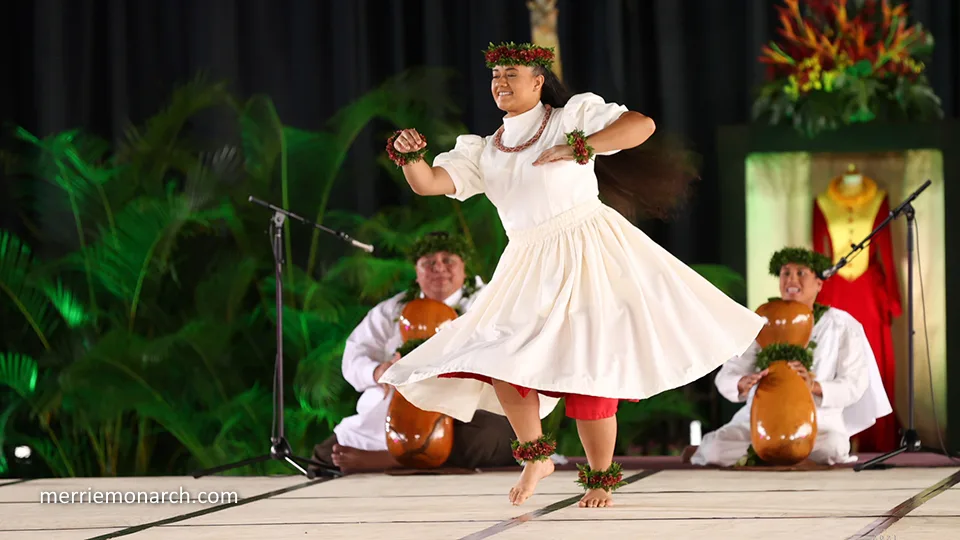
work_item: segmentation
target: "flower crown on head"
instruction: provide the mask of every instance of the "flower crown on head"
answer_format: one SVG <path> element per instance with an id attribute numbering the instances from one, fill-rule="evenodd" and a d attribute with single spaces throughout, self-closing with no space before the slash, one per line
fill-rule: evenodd
<path id="1" fill-rule="evenodd" d="M 831 261 L 828 257 L 824 255 L 806 248 L 796 247 L 786 247 L 774 253 L 769 262 L 769 271 L 772 276 L 779 276 L 781 268 L 788 263 L 792 263 L 807 267 L 814 271 L 818 277 L 831 267 Z"/>
<path id="2" fill-rule="evenodd" d="M 490 43 L 485 53 L 486 67 L 492 68 L 498 65 L 539 65 L 545 68 L 550 69 L 554 60 L 554 49 L 550 47 L 544 47 L 528 43 L 517 44 L 510 42 L 497 45 Z"/>
<path id="3" fill-rule="evenodd" d="M 410 260 L 415 264 L 421 257 L 442 251 L 455 254 L 461 257 L 465 263 L 469 263 L 471 254 L 471 250 L 467 242 L 462 236 L 450 234 L 443 231 L 436 231 L 427 234 L 417 240 L 409 250 L 408 255 Z"/>

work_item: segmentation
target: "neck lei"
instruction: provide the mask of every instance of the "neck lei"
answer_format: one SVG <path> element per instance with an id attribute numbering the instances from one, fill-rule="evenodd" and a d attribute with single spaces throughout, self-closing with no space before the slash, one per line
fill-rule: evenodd
<path id="1" fill-rule="evenodd" d="M 493 139 L 494 147 L 501 151 L 508 153 L 514 153 L 522 151 L 528 148 L 538 141 L 542 135 L 554 110 L 551 106 L 545 104 L 545 114 L 538 130 L 531 139 L 520 145 L 513 147 L 507 147 L 502 142 L 502 137 L 505 127 L 504 125 L 501 125 L 496 132 Z"/>

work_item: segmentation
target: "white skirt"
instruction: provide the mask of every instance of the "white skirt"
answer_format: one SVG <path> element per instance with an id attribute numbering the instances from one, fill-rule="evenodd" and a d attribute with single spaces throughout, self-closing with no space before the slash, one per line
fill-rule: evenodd
<path id="1" fill-rule="evenodd" d="M 491 385 L 473 378 L 438 378 L 449 373 L 471 373 L 528 388 L 560 394 L 577 394 L 637 401 L 698 380 L 751 345 L 765 322 L 760 316 L 736 302 L 660 246 L 614 210 L 595 199 L 567 211 L 532 229 L 509 233 L 509 241 L 489 284 L 479 293 L 470 309 L 387 370 L 379 381 L 392 385 L 414 406 L 469 422 L 477 408 L 504 415 Z M 545 417 L 555 408 L 559 398 L 540 395 L 540 416 Z"/>

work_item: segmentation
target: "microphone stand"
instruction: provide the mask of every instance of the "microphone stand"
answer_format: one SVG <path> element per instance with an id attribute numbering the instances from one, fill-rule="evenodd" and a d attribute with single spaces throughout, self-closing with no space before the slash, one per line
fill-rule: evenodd
<path id="1" fill-rule="evenodd" d="M 337 477 L 342 475 L 341 471 L 313 460 L 295 455 L 285 435 L 283 384 L 283 293 L 282 277 L 283 259 L 283 226 L 286 218 L 291 218 L 336 236 L 351 244 L 372 253 L 373 247 L 355 240 L 344 233 L 321 226 L 293 213 L 250 196 L 248 200 L 273 211 L 270 227 L 275 267 L 276 289 L 275 297 L 277 318 L 276 333 L 276 350 L 273 393 L 274 397 L 273 423 L 269 453 L 193 473 L 193 477 L 196 478 L 228 470 L 271 460 L 285 461 L 300 473 L 312 479 L 316 477 L 318 472 L 329 477 Z M 313 467 L 313 469 L 305 468 L 300 464 Z"/>
<path id="2" fill-rule="evenodd" d="M 924 190 L 931 185 L 932 181 L 928 180 L 909 196 L 897 208 L 893 209 L 881 224 L 865 239 L 860 244 L 852 246 L 852 252 L 844 257 L 836 264 L 821 275 L 822 280 L 832 276 L 847 263 L 848 259 L 863 249 L 868 242 L 894 219 L 902 215 L 906 217 L 906 238 L 908 269 L 907 302 L 908 328 L 908 425 L 903 434 L 900 447 L 866 462 L 854 465 L 854 471 L 859 472 L 866 469 L 886 467 L 883 462 L 901 453 L 921 451 L 921 440 L 915 428 L 914 351 L 914 314 L 913 281 L 915 231 L 914 226 L 915 210 L 911 203 Z"/>

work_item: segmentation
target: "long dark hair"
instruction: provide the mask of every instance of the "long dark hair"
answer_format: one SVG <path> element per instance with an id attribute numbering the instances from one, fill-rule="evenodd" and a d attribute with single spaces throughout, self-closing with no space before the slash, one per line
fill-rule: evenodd
<path id="1" fill-rule="evenodd" d="M 604 202 L 632 221 L 641 218 L 668 220 L 683 206 L 689 196 L 691 183 L 699 178 L 699 156 L 687 150 L 679 139 L 657 132 L 644 143 L 634 148 L 622 150 L 612 155 L 595 157 L 595 170 L 598 180 L 600 195 Z M 534 75 L 543 75 L 545 79 L 541 93 L 541 103 L 557 108 L 564 107 L 573 94 L 551 70 L 535 65 Z"/>

